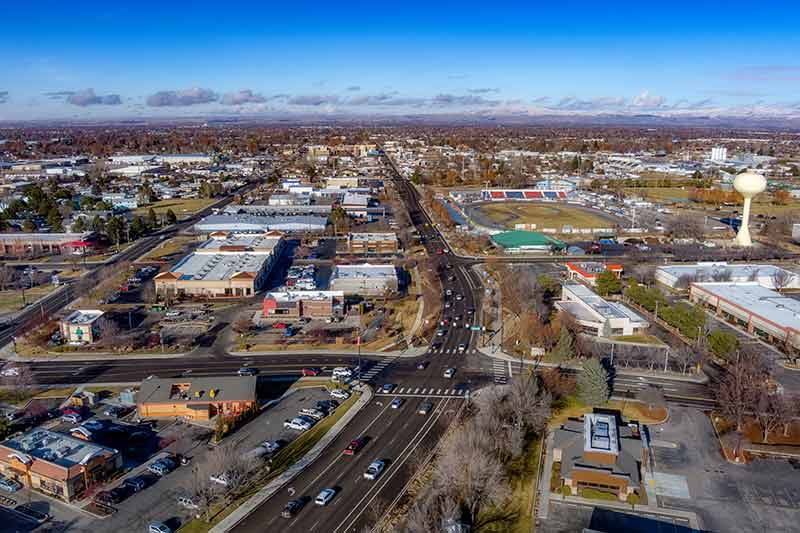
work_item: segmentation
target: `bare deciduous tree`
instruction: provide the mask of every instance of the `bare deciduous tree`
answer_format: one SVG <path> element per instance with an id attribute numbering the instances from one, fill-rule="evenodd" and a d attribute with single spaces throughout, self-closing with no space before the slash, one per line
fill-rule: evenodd
<path id="1" fill-rule="evenodd" d="M 771 279 L 774 289 L 779 292 L 791 285 L 795 278 L 795 274 L 781 268 L 776 268 L 772 274 Z"/>
<path id="2" fill-rule="evenodd" d="M 759 354 L 740 351 L 736 361 L 727 366 L 726 372 L 717 389 L 717 398 L 723 413 L 735 421 L 737 432 L 741 432 L 745 415 L 756 410 L 758 405 L 760 391 L 765 385 L 768 374 Z"/>

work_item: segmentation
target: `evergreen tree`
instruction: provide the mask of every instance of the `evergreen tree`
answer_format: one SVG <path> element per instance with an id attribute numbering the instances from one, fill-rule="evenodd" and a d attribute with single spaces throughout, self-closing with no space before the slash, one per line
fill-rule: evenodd
<path id="1" fill-rule="evenodd" d="M 132 239 L 136 239 L 144 235 L 147 231 L 147 227 L 141 217 L 137 216 L 133 220 L 130 226 L 130 235 Z"/>
<path id="2" fill-rule="evenodd" d="M 81 217 L 76 218 L 71 227 L 71 231 L 75 233 L 81 233 L 86 231 L 86 225 L 84 219 Z"/>
<path id="3" fill-rule="evenodd" d="M 147 220 L 147 226 L 150 228 L 154 228 L 158 226 L 158 219 L 155 211 L 152 207 L 148 209 Z"/>
<path id="4" fill-rule="evenodd" d="M 95 215 L 92 221 L 91 226 L 93 232 L 100 233 L 104 233 L 105 229 L 105 223 L 103 219 L 99 215 Z"/>
<path id="5" fill-rule="evenodd" d="M 63 218 L 57 208 L 53 208 L 48 211 L 47 220 L 48 226 L 50 227 L 52 232 L 60 233 L 64 231 Z"/>
<path id="6" fill-rule="evenodd" d="M 32 233 L 37 231 L 37 227 L 33 220 L 29 215 L 24 221 L 22 227 L 23 231 L 28 233 Z"/>
<path id="7" fill-rule="evenodd" d="M 566 327 L 561 327 L 560 336 L 558 341 L 551 353 L 551 357 L 558 362 L 573 358 L 575 356 L 574 345 L 574 340 L 571 332 Z"/>
<path id="8" fill-rule="evenodd" d="M 577 383 L 578 399 L 586 405 L 599 406 L 605 404 L 609 399 L 608 373 L 602 366 L 597 359 L 590 359 L 584 363 L 582 372 L 578 376 Z"/>
<path id="9" fill-rule="evenodd" d="M 596 282 L 597 291 L 601 296 L 605 296 L 609 294 L 616 294 L 622 291 L 622 281 L 612 272 L 607 270 L 597 275 Z"/>

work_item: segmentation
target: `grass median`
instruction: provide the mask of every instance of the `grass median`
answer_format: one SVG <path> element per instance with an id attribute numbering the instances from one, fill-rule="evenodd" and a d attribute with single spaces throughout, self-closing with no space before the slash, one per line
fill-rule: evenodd
<path id="1" fill-rule="evenodd" d="M 228 502 L 220 503 L 211 514 L 211 520 L 207 522 L 201 519 L 192 519 L 179 529 L 180 533 L 205 533 L 225 518 L 275 478 L 284 472 L 313 448 L 322 438 L 349 410 L 356 402 L 360 396 L 361 392 L 356 392 L 347 400 L 340 405 L 332 414 L 321 421 L 312 428 L 299 436 L 282 450 L 273 457 L 269 471 L 265 469 L 260 473 L 239 493 Z"/>

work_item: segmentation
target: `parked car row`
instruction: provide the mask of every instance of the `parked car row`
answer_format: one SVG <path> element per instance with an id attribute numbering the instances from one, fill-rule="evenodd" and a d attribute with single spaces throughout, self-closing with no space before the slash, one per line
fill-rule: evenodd
<path id="1" fill-rule="evenodd" d="M 288 269 L 285 283 L 286 287 L 302 290 L 316 290 L 317 286 L 315 278 L 316 274 L 316 266 L 312 264 L 311 265 L 297 266 L 293 266 Z"/>

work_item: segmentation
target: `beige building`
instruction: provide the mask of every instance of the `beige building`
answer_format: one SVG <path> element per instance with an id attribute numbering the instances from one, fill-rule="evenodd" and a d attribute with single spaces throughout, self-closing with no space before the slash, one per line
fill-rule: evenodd
<path id="1" fill-rule="evenodd" d="M 256 234 L 215 232 L 210 234 L 210 238 L 193 253 L 183 258 L 170 271 L 159 274 L 154 279 L 156 291 L 163 294 L 212 298 L 231 298 L 252 296 L 262 289 L 284 246 L 283 234 L 278 232 L 269 232 Z"/>
<path id="2" fill-rule="evenodd" d="M 398 250 L 398 241 L 396 233 L 386 232 L 375 232 L 371 233 L 352 233 L 348 234 L 348 251 L 360 254 L 395 254 Z"/>
<path id="3" fill-rule="evenodd" d="M 100 337 L 100 328 L 103 322 L 104 312 L 99 310 L 75 310 L 60 321 L 59 326 L 60 332 L 65 342 L 70 343 L 92 344 Z"/>
<path id="4" fill-rule="evenodd" d="M 63 434 L 39 428 L 27 432 L 0 443 L 0 474 L 6 477 L 17 481 L 24 486 L 67 502 L 81 499 L 90 488 L 104 482 L 122 467 L 122 455 L 116 450 L 98 445 Z"/>
<path id="5" fill-rule="evenodd" d="M 143 381 L 136 398 L 139 416 L 154 418 L 186 417 L 192 420 L 208 420 L 220 414 L 224 417 L 234 417 L 256 407 L 257 394 L 256 390 L 257 376 L 237 376 L 213 376 L 193 378 L 149 378 Z"/>

